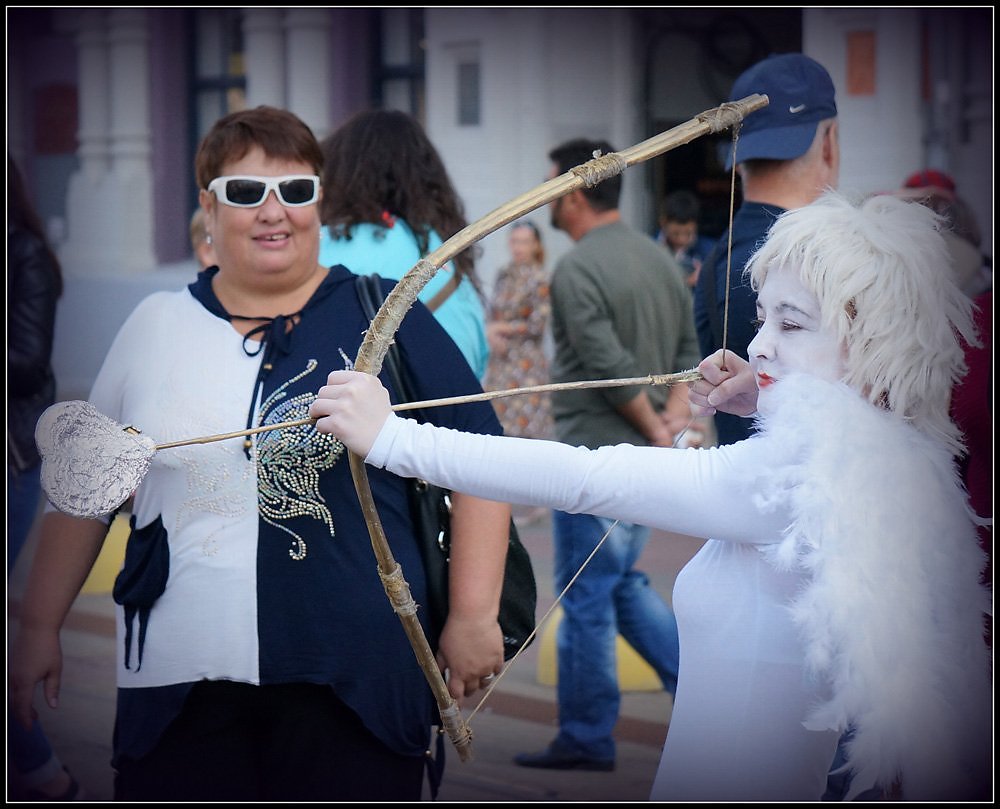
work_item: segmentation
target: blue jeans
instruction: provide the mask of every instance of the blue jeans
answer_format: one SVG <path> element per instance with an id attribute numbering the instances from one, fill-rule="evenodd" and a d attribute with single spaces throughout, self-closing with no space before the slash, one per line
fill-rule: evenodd
<path id="1" fill-rule="evenodd" d="M 28 538 L 37 514 L 41 494 L 40 479 L 40 466 L 36 466 L 18 474 L 8 467 L 8 513 L 7 554 L 8 578 Z M 27 730 L 8 713 L 8 730 L 9 756 L 14 768 L 23 775 L 31 777 L 31 784 L 43 782 L 56 775 L 61 767 L 54 755 L 47 739 L 37 721 Z"/>
<path id="2" fill-rule="evenodd" d="M 617 635 L 621 635 L 656 672 L 668 692 L 675 693 L 679 654 L 676 620 L 671 609 L 649 583 L 647 575 L 633 568 L 650 536 L 648 527 L 618 523 L 561 601 L 564 617 L 557 632 L 559 726 L 556 746 L 591 758 L 614 759 L 616 746 L 611 734 L 618 717 L 620 704 L 615 649 Z M 554 575 L 557 595 L 563 590 L 615 521 L 590 515 L 575 515 L 555 510 L 553 519 L 555 556 Z"/>

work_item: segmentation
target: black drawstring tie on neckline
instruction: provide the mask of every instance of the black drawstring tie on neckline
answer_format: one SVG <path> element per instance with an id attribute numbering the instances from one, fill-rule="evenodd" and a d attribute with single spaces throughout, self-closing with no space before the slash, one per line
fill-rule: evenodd
<path id="1" fill-rule="evenodd" d="M 264 380 L 273 367 L 272 361 L 276 354 L 286 355 L 291 352 L 291 333 L 304 309 L 289 315 L 278 315 L 274 317 L 251 317 L 236 315 L 229 315 L 229 320 L 243 320 L 262 321 L 260 325 L 255 327 L 245 334 L 243 340 L 243 351 L 251 357 L 263 354 L 254 385 L 247 418 L 246 429 L 252 430 L 255 405 L 259 394 L 263 387 Z M 248 435 L 244 440 L 244 455 L 251 460 L 252 438 Z M 248 341 L 253 342 L 256 335 L 260 335 L 260 340 L 256 348 L 252 350 L 248 346 Z"/>
<path id="2" fill-rule="evenodd" d="M 256 322 L 244 337 L 243 350 L 247 356 L 254 357 L 263 353 L 248 412 L 247 429 L 252 429 L 256 399 L 262 389 L 263 380 L 273 368 L 276 357 L 289 355 L 293 352 L 291 331 L 300 322 L 306 311 L 326 300 L 344 280 L 353 276 L 343 267 L 339 266 L 333 271 L 328 271 L 303 307 L 297 312 L 270 317 L 250 317 L 230 314 L 218 299 L 213 288 L 213 280 L 219 272 L 218 265 L 199 272 L 197 279 L 188 286 L 191 295 L 213 315 L 230 322 L 239 320 Z M 244 442 L 244 453 L 252 461 L 252 442 L 248 436 Z M 251 347 L 250 342 L 259 335 L 260 343 Z"/>
<path id="3" fill-rule="evenodd" d="M 250 330 L 243 338 L 243 346 L 245 353 L 249 356 L 257 356 L 267 345 L 271 345 L 283 354 L 287 355 L 291 348 L 291 328 L 287 327 L 290 322 L 293 329 L 296 322 L 295 318 L 302 314 L 301 310 L 291 315 L 278 315 L 272 318 L 257 317 L 229 316 L 234 320 L 246 320 L 263 321 L 260 325 Z M 262 336 L 255 350 L 249 350 L 246 344 L 258 335 Z"/>

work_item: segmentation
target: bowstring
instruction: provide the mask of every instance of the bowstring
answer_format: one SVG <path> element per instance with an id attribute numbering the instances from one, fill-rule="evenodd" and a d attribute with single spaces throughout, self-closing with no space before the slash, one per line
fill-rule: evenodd
<path id="1" fill-rule="evenodd" d="M 730 205 L 726 265 L 726 278 L 724 302 L 722 348 L 721 370 L 726 371 L 726 349 L 728 337 L 729 304 L 730 292 L 731 264 L 736 175 L 736 159 L 737 143 L 742 122 L 738 122 L 732 127 L 731 180 Z"/>
<path id="2" fill-rule="evenodd" d="M 570 588 L 574 583 L 614 529 L 619 524 L 620 520 L 615 520 L 608 529 L 577 571 L 556 598 L 553 603 L 538 622 L 525 641 L 503 669 L 491 682 L 480 701 L 470 713 L 466 721 L 467 726 L 482 706 L 503 677 L 537 634 L 540 628 L 547 620 L 554 611 Z"/>
<path id="3" fill-rule="evenodd" d="M 536 625 L 523 644 L 511 658 L 499 674 L 493 679 L 479 702 L 466 720 L 467 725 L 486 701 L 501 679 L 507 672 L 536 635 L 539 629 L 546 621 L 558 605 L 568 590 L 579 576 L 620 521 L 615 520 L 593 550 L 584 561 L 577 572 L 571 579 Z M 675 449 L 695 420 L 692 416 L 681 431 L 674 438 L 672 445 Z"/>
<path id="4" fill-rule="evenodd" d="M 467 726 L 471 726 L 471 720 L 484 704 L 503 678 L 537 634 L 539 630 L 558 606 L 569 589 L 574 583 L 620 521 L 616 519 L 551 605 L 521 646 L 500 672 L 490 683 L 477 705 L 470 713 L 466 721 Z M 728 327 L 732 246 L 732 232 L 735 205 L 736 151 L 741 121 L 733 126 L 732 141 L 732 163 L 726 265 L 726 284 L 724 300 L 722 354 L 721 370 L 725 370 L 725 355 L 728 336 Z M 682 430 L 675 436 L 672 446 L 676 447 L 695 420 L 692 416 Z"/>

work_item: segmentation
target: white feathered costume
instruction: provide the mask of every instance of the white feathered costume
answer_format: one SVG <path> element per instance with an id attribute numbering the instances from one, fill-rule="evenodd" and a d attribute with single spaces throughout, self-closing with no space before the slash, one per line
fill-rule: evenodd
<path id="1" fill-rule="evenodd" d="M 978 584 L 985 559 L 976 539 L 975 523 L 949 451 L 892 413 L 874 407 L 845 385 L 788 376 L 773 394 L 760 397 L 759 427 L 787 439 L 801 463 L 768 471 L 760 504 L 766 508 L 790 509 L 795 518 L 781 543 L 771 548 L 776 565 L 800 566 L 811 572 L 809 583 L 790 607 L 806 645 L 807 665 L 831 683 L 832 697 L 812 711 L 805 723 L 811 729 L 855 730 L 846 752 L 854 773 L 851 797 L 875 783 L 888 787 L 900 778 L 906 800 L 984 799 L 992 760 L 991 664 L 983 635 L 985 613 L 991 612 L 989 591 Z"/>
<path id="2" fill-rule="evenodd" d="M 852 796 L 877 784 L 888 791 L 899 778 L 905 798 L 959 800 L 985 797 L 992 757 L 989 659 L 982 629 L 990 598 L 978 581 L 984 559 L 947 444 L 935 442 L 894 413 L 877 408 L 844 384 L 790 374 L 761 396 L 760 434 L 737 444 L 705 450 L 669 450 L 621 445 L 593 450 L 545 441 L 464 434 L 390 415 L 366 459 L 367 463 L 482 497 L 613 517 L 680 533 L 712 537 L 678 575 L 673 597 L 681 638 L 681 661 L 676 699 L 664 752 L 652 789 L 654 800 L 820 800 L 840 734 L 851 728 Z"/>
<path id="3" fill-rule="evenodd" d="M 676 578 L 673 601 L 681 640 L 680 669 L 671 725 L 651 792 L 654 800 L 819 800 L 841 733 L 854 731 L 847 748 L 852 798 L 876 785 L 890 791 L 898 781 L 905 800 L 988 800 L 992 759 L 992 672 L 983 630 L 992 599 L 979 578 L 985 562 L 955 463 L 963 438 L 949 415 L 949 394 L 966 370 L 959 338 L 975 341 L 969 302 L 943 269 L 949 260 L 938 217 L 926 207 L 879 195 L 855 205 L 832 192 L 777 219 L 748 269 L 753 287 L 760 290 L 771 267 L 792 267 L 820 305 L 823 326 L 844 345 L 846 371 L 838 384 L 789 372 L 759 393 L 758 435 L 726 447 L 683 451 L 621 445 L 593 450 L 550 442 L 457 433 L 390 416 L 365 461 L 477 496 L 614 518 L 708 539 Z"/>

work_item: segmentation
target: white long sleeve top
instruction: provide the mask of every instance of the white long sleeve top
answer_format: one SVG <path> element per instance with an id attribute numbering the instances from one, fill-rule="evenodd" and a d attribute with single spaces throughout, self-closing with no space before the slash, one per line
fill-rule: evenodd
<path id="1" fill-rule="evenodd" d="M 786 405 L 759 434 L 736 444 L 710 449 L 667 449 L 622 445 L 592 450 L 539 440 L 470 435 L 390 416 L 365 460 L 370 464 L 482 497 L 614 518 L 709 540 L 677 576 L 673 598 L 679 628 L 681 665 L 671 722 L 651 797 L 655 800 L 819 801 L 842 731 L 856 725 L 855 791 L 891 784 L 900 768 L 913 796 L 968 794 L 969 758 L 975 771 L 990 743 L 976 717 L 989 696 L 981 621 L 986 604 L 976 578 L 982 560 L 947 455 L 934 454 L 934 444 L 892 415 L 875 409 L 843 386 L 801 387 L 784 380 Z M 930 702 L 943 703 L 941 682 L 951 682 L 955 692 L 974 694 L 955 712 L 930 733 L 919 713 Z M 940 646 L 960 637 L 963 650 L 950 662 L 939 661 Z M 894 673 L 893 658 L 920 663 Z M 872 643 L 879 649 L 874 657 L 864 652 Z"/>

